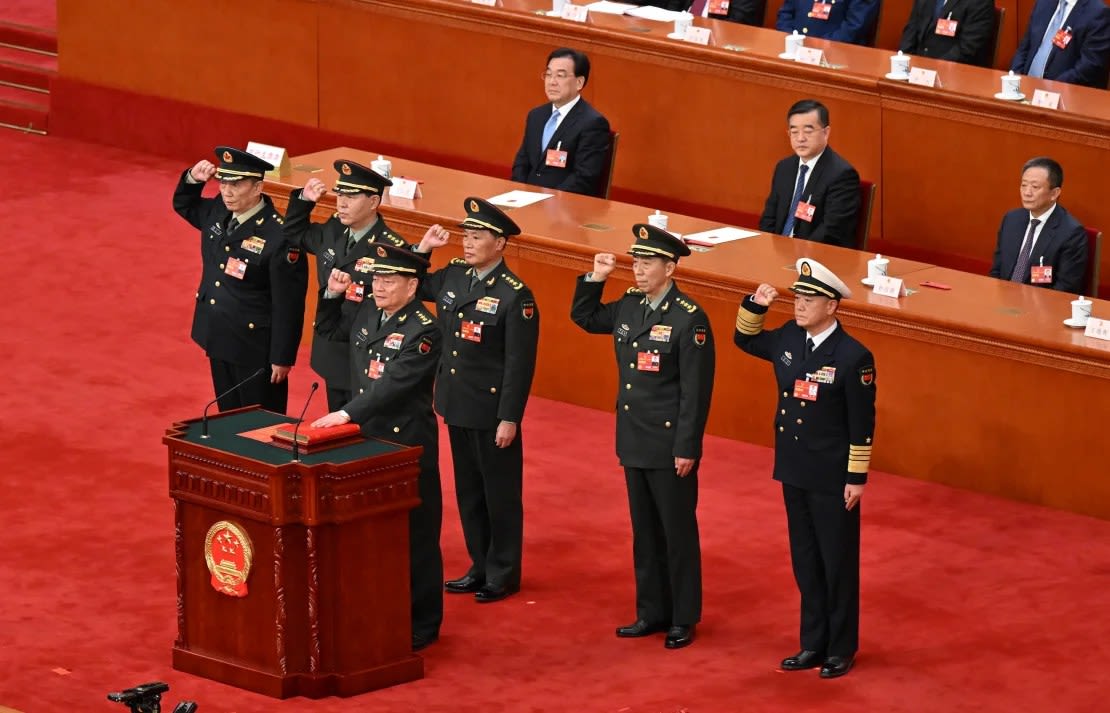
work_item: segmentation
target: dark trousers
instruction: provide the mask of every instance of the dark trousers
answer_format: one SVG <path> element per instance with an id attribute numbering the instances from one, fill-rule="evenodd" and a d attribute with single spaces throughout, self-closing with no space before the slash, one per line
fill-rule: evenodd
<path id="1" fill-rule="evenodd" d="M 449 431 L 458 506 L 467 550 L 471 560 L 469 574 L 491 585 L 515 589 L 520 587 L 523 531 L 522 478 L 523 461 L 522 434 L 519 428 L 513 442 L 506 449 L 495 446 L 496 430 L 482 430 L 448 426 Z"/>
<path id="2" fill-rule="evenodd" d="M 702 594 L 700 543 L 696 512 L 698 492 L 696 467 L 686 478 L 679 478 L 674 469 L 657 469 L 625 468 L 633 535 L 633 549 L 636 584 L 637 618 L 648 622 L 687 626 L 699 622 L 701 617 Z"/>
<path id="3" fill-rule="evenodd" d="M 326 388 L 328 407 L 329 412 L 334 412 L 340 410 L 353 399 L 350 389 L 344 388 L 334 388 L 331 383 L 326 383 Z"/>
<path id="4" fill-rule="evenodd" d="M 438 635 L 443 616 L 443 564 L 440 542 L 442 515 L 442 498 L 438 458 L 438 448 L 433 444 L 421 458 L 421 470 L 418 482 L 418 487 L 421 503 L 409 512 L 410 575 L 412 627 L 413 636 L 432 638 Z"/>
<path id="5" fill-rule="evenodd" d="M 827 656 L 853 656 L 858 649 L 859 595 L 860 503 L 850 511 L 846 510 L 842 493 L 832 494 L 807 490 L 783 483 L 783 496 L 786 509 L 793 571 L 801 597 L 800 643 L 802 649 L 819 652 Z"/>
<path id="6" fill-rule="evenodd" d="M 220 412 L 252 405 L 260 405 L 262 408 L 282 414 L 286 413 L 288 394 L 288 379 L 278 384 L 270 384 L 271 370 L 269 365 L 244 366 L 217 359 L 210 358 L 210 364 L 215 396 L 219 395 L 246 379 L 263 367 L 266 370 L 217 402 Z"/>

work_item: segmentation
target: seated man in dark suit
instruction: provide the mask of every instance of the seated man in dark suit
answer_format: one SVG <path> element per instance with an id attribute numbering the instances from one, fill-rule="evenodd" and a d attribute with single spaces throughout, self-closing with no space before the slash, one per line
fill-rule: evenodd
<path id="1" fill-rule="evenodd" d="M 855 169 L 828 146 L 830 128 L 828 109 L 818 101 L 806 99 L 795 103 L 788 112 L 788 128 L 791 145 L 796 155 L 782 160 L 775 167 L 770 191 L 759 224 L 760 230 L 818 242 L 851 247 L 855 247 L 859 205 L 859 176 Z"/>
<path id="2" fill-rule="evenodd" d="M 526 120 L 524 137 L 513 164 L 512 180 L 540 186 L 589 195 L 600 196 L 604 190 L 601 179 L 610 150 L 610 129 L 608 121 L 581 97 L 580 93 L 588 81 L 590 68 L 589 59 L 585 54 L 568 48 L 560 48 L 550 53 L 543 77 L 546 92 L 549 102 L 530 111 Z"/>
<path id="3" fill-rule="evenodd" d="M 994 0 L 914 0 L 912 11 L 902 35 L 899 50 L 905 53 L 978 66 L 989 66 L 991 59 L 991 42 L 994 30 Z"/>
<path id="4" fill-rule="evenodd" d="M 1110 11 L 1103 0 L 1037 0 L 1033 8 L 1027 30 L 1020 43 L 1011 64 L 1012 71 L 1034 77 L 1101 88 L 1106 88 L 1110 58 Z"/>
<path id="5" fill-rule="evenodd" d="M 645 5 L 651 5 L 673 11 L 686 11 L 695 16 L 728 21 L 753 26 L 762 26 L 765 7 L 765 0 L 649 0 L 638 4 Z"/>
<path id="6" fill-rule="evenodd" d="M 1063 175 L 1061 166 L 1051 158 L 1039 157 L 1029 160 L 1023 167 L 1020 192 L 1023 208 L 1010 211 L 1003 218 L 999 231 L 990 276 L 1075 293 L 1083 291 L 1088 258 L 1085 228 L 1057 202 L 1062 187 Z"/>
<path id="7" fill-rule="evenodd" d="M 871 39 L 870 35 L 878 19 L 881 0 L 843 0 L 836 2 L 817 0 L 785 0 L 777 15 L 776 29 L 789 33 L 795 31 L 807 36 L 854 44 L 867 44 Z"/>

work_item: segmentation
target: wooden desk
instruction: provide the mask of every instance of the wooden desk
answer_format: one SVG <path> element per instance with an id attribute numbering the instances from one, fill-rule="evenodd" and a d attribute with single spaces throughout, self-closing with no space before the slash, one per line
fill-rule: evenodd
<path id="1" fill-rule="evenodd" d="M 784 291 L 793 282 L 795 259 L 808 255 L 830 267 L 858 291 L 839 308 L 844 325 L 875 352 L 878 367 L 879 409 L 874 466 L 878 469 L 1110 518 L 1110 484 L 1098 445 L 1106 432 L 1103 413 L 1110 402 L 1110 343 L 1089 339 L 1063 326 L 1072 296 L 896 258 L 891 261 L 890 274 L 905 278 L 914 293 L 900 300 L 875 296 L 860 284 L 871 254 L 768 235 L 732 242 L 681 260 L 676 279 L 709 313 L 717 341 L 717 375 L 709 424 L 709 432 L 770 446 L 775 395 L 770 365 L 745 355 L 730 343 L 739 299 L 765 281 Z M 581 332 L 568 318 L 576 276 L 589 270 L 596 251 L 616 252 L 620 264 L 605 295 L 613 300 L 631 283 L 627 250 L 632 241 L 631 225 L 646 220 L 649 208 L 556 192 L 554 198 L 511 212 L 525 234 L 511 239 L 505 257 L 534 291 L 543 319 L 534 395 L 610 410 L 617 387 L 610 340 Z M 516 187 L 510 182 L 397 159 L 394 173 L 422 179 L 424 197 L 415 201 L 385 200 L 383 212 L 391 226 L 415 242 L 433 222 L 453 229 L 464 214 L 463 201 L 469 195 L 488 197 Z M 283 210 L 291 190 L 315 175 L 331 185 L 335 178 L 331 162 L 343 156 L 367 164 L 375 155 L 351 149 L 336 149 L 294 158 L 294 172 L 280 181 L 267 181 L 266 191 Z M 716 226 L 706 220 L 671 214 L 670 229 L 687 234 Z M 779 324 L 789 316 L 792 303 L 784 297 L 773 306 L 769 324 Z M 321 221 L 334 211 L 334 196 L 328 193 L 314 211 Z M 434 255 L 435 267 L 461 252 L 455 243 Z M 926 279 L 952 285 L 950 292 L 920 287 Z M 1110 316 L 1110 302 L 1095 301 L 1094 314 Z"/>

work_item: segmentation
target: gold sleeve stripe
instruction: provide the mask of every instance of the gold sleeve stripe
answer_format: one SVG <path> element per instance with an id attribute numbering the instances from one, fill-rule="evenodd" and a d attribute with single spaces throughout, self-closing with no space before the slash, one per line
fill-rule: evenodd
<path id="1" fill-rule="evenodd" d="M 741 333 L 747 335 L 755 335 L 762 331 L 766 315 L 754 313 L 742 306 L 738 309 L 736 321 L 736 330 Z"/>
<path id="2" fill-rule="evenodd" d="M 850 445 L 847 469 L 849 473 L 860 474 L 866 474 L 869 468 L 872 446 L 862 446 Z"/>

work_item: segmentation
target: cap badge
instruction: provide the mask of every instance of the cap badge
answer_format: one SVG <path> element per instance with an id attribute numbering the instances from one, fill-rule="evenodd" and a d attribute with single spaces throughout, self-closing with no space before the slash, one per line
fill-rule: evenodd
<path id="1" fill-rule="evenodd" d="M 377 253 L 379 257 L 383 257 L 383 258 L 387 256 L 387 252 L 385 248 L 380 246 L 377 249 Z"/>
<path id="2" fill-rule="evenodd" d="M 222 155 L 222 160 L 226 163 L 233 163 L 233 157 L 230 152 L 225 150 Z"/>
<path id="3" fill-rule="evenodd" d="M 812 270 L 810 264 L 807 262 L 802 262 L 800 270 L 801 275 L 808 277 L 812 274 Z"/>
<path id="4" fill-rule="evenodd" d="M 639 230 L 638 235 L 640 239 L 645 239 L 645 240 L 649 237 L 649 233 L 646 227 L 641 226 Z"/>
<path id="5" fill-rule="evenodd" d="M 341 171 L 344 175 L 349 176 L 353 173 L 348 163 L 343 163 L 341 166 Z"/>
<path id="6" fill-rule="evenodd" d="M 472 212 L 479 212 L 480 208 L 476 200 L 471 200 L 469 204 L 469 210 Z"/>

